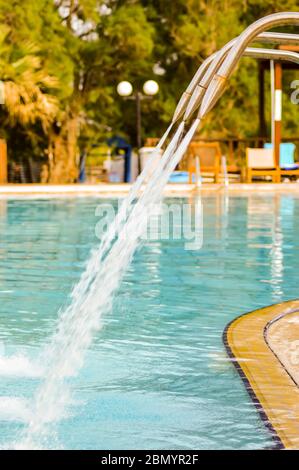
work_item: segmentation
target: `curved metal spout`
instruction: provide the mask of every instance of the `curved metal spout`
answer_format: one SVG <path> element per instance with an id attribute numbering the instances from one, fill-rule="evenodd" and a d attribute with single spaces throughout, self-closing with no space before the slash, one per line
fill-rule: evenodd
<path id="1" fill-rule="evenodd" d="M 252 42 L 259 42 L 275 44 L 295 45 L 299 45 L 299 35 L 297 34 L 282 33 L 274 32 L 263 32 L 265 33 L 261 33 L 255 38 L 254 38 Z"/>
<path id="2" fill-rule="evenodd" d="M 291 51 L 283 50 L 260 48 L 246 48 L 244 52 L 243 56 L 250 57 L 258 59 L 267 59 L 279 61 L 289 61 L 294 63 L 299 64 L 299 54 L 295 52 Z"/>
<path id="3" fill-rule="evenodd" d="M 181 97 L 172 118 L 172 124 L 177 121 L 185 114 L 183 120 L 188 119 L 189 117 L 200 104 L 206 88 L 211 80 L 207 79 L 214 74 L 222 63 L 227 53 L 236 42 L 238 37 L 231 40 L 218 51 L 214 53 L 210 56 L 201 64 L 190 83 Z M 299 44 L 299 35 L 295 34 L 280 33 L 274 32 L 264 32 L 253 38 L 252 42 L 258 42 L 278 44 Z M 192 98 L 192 103 L 190 102 Z"/>
<path id="4" fill-rule="evenodd" d="M 210 56 L 206 59 L 204 61 L 200 66 L 194 76 L 190 83 L 182 95 L 178 103 L 173 115 L 172 122 L 173 123 L 177 122 L 184 113 L 191 96 L 197 84 L 205 73 L 210 64 L 216 56 L 217 52 Z"/>
<path id="5" fill-rule="evenodd" d="M 185 121 L 189 120 L 193 114 L 200 105 L 207 88 L 211 81 L 219 63 L 223 61 L 225 57 L 220 55 L 218 65 L 216 62 L 216 57 L 211 64 L 200 83 L 196 87 L 190 99 L 185 112 L 183 119 Z M 257 59 L 264 59 L 281 60 L 293 62 L 299 65 L 299 54 L 291 51 L 279 50 L 268 49 L 264 48 L 246 48 L 243 54 L 244 57 L 249 57 Z"/>
<path id="6" fill-rule="evenodd" d="M 183 117 L 183 121 L 188 120 L 193 113 L 200 104 L 207 87 L 212 77 L 215 73 L 223 61 L 226 55 L 231 48 L 236 42 L 237 38 L 234 38 L 213 55 L 212 60 L 210 60 L 205 72 L 200 78 L 197 82 L 192 94 L 189 99 L 187 104 L 185 113 Z"/>
<path id="7" fill-rule="evenodd" d="M 250 25 L 237 39 L 235 43 L 228 53 L 217 73 L 212 80 L 203 99 L 199 114 L 199 118 L 203 118 L 208 111 L 212 108 L 223 91 L 227 80 L 230 76 L 238 63 L 248 44 L 255 39 L 257 35 L 272 27 L 280 25 L 299 25 L 299 13 L 295 12 L 285 12 L 283 13 L 276 13 L 263 18 Z"/>
<path id="8" fill-rule="evenodd" d="M 290 25 L 299 25 L 299 13 L 293 12 L 287 12 L 285 13 L 276 13 L 265 17 L 257 21 L 251 25 L 241 34 L 233 47 L 230 51 L 226 59 L 222 65 L 219 71 L 219 76 L 229 77 L 233 71 L 239 60 L 243 52 L 249 43 L 260 33 L 267 29 L 271 28 L 275 26 Z"/>

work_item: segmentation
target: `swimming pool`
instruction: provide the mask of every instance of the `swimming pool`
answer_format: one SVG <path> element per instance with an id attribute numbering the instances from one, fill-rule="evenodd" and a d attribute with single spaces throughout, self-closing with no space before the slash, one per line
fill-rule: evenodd
<path id="1" fill-rule="evenodd" d="M 273 445 L 271 437 L 258 415 L 234 367 L 227 359 L 222 340 L 223 330 L 227 323 L 243 312 L 298 296 L 297 273 L 299 221 L 299 199 L 290 195 L 266 194 L 228 197 L 220 194 L 203 197 L 204 219 L 204 244 L 200 251 L 185 251 L 183 241 L 171 240 L 146 242 L 138 251 L 115 299 L 113 312 L 106 317 L 104 327 L 98 334 L 79 375 L 71 379 L 73 392 L 72 405 L 63 416 L 57 416 L 56 431 L 48 442 L 48 448 L 85 449 L 240 449 L 269 447 Z M 30 416 L 30 406 L 34 392 L 41 379 L 42 368 L 36 359 L 54 328 L 59 308 L 67 302 L 68 294 L 83 270 L 90 248 L 98 243 L 95 234 L 97 198 L 88 198 L 0 200 L 0 217 L 0 444 L 3 449 L 13 446 Z M 176 199 L 176 203 L 186 204 L 186 199 Z"/>

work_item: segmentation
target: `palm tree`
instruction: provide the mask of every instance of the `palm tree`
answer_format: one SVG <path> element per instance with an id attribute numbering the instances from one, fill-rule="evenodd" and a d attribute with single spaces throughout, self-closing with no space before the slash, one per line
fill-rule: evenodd
<path id="1" fill-rule="evenodd" d="M 8 114 L 8 120 L 11 125 L 19 124 L 26 126 L 33 124 L 39 120 L 46 131 L 50 125 L 54 120 L 58 112 L 58 99 L 49 91 L 58 87 L 58 82 L 57 78 L 50 75 L 43 66 L 41 58 L 38 54 L 38 48 L 33 44 L 28 42 L 23 44 L 17 49 L 10 43 L 9 39 L 10 29 L 2 25 L 0 29 L 0 78 L 3 84 L 5 106 Z"/>

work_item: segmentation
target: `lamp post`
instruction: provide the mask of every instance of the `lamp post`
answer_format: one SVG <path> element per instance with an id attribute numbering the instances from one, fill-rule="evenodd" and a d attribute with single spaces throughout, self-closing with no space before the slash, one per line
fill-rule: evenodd
<path id="1" fill-rule="evenodd" d="M 117 93 L 122 97 L 126 99 L 131 99 L 135 100 L 136 104 L 136 143 L 138 148 L 140 148 L 142 144 L 141 125 L 141 101 L 145 99 L 150 99 L 159 92 L 159 86 L 157 82 L 153 80 L 149 80 L 144 83 L 143 88 L 143 93 L 139 91 L 134 92 L 132 84 L 128 81 L 124 81 L 120 82 L 117 86 Z"/>

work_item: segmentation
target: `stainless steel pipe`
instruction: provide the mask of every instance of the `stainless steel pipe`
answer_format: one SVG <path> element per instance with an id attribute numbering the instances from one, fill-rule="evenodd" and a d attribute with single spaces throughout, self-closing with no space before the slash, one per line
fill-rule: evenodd
<path id="1" fill-rule="evenodd" d="M 196 87 L 192 95 L 189 100 L 183 119 L 185 121 L 191 118 L 192 115 L 195 111 L 200 105 L 202 101 L 204 95 L 212 79 L 216 69 L 218 68 L 220 63 L 225 59 L 225 54 L 221 55 L 220 53 L 219 58 L 215 57 L 214 61 L 213 61 L 200 82 Z M 244 57 L 249 57 L 259 59 L 279 60 L 290 61 L 294 63 L 299 64 L 299 54 L 291 51 L 279 50 L 268 49 L 264 48 L 246 48 L 243 54 Z"/>
<path id="2" fill-rule="evenodd" d="M 233 45 L 234 45 L 238 38 L 234 38 L 221 49 L 210 56 L 201 64 L 187 88 L 181 97 L 174 113 L 172 120 L 174 124 L 186 112 L 187 116 L 190 114 L 190 110 L 186 111 L 191 96 L 199 84 L 208 68 L 209 68 L 209 73 L 206 77 L 215 72 L 225 58 L 225 55 Z M 274 32 L 264 32 L 253 38 L 252 42 L 258 42 L 280 44 L 299 44 L 299 35 L 295 34 L 280 33 Z M 199 89 L 195 91 L 199 99 L 202 95 L 203 91 Z M 194 95 L 194 102 L 196 98 Z M 193 103 L 190 107 L 193 107 Z"/>
<path id="3" fill-rule="evenodd" d="M 256 38 L 261 33 L 265 32 L 265 30 L 276 26 L 287 25 L 299 25 L 299 13 L 295 12 L 285 12 L 281 13 L 276 13 L 263 18 L 250 25 L 237 39 L 235 43 L 231 48 L 218 71 L 214 76 L 203 99 L 199 113 L 199 118 L 202 119 L 205 115 L 214 105 L 222 93 L 224 89 L 227 80 L 230 76 L 238 63 L 248 44 Z"/>

